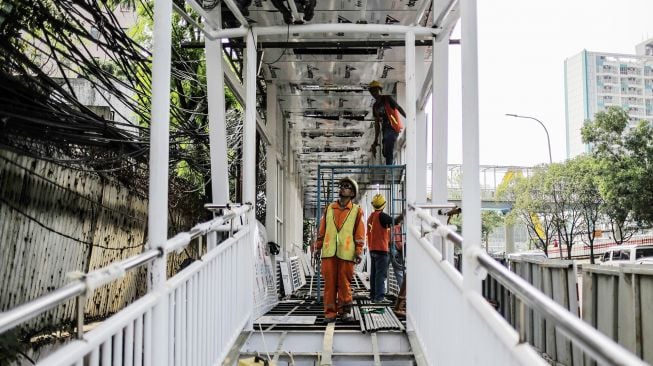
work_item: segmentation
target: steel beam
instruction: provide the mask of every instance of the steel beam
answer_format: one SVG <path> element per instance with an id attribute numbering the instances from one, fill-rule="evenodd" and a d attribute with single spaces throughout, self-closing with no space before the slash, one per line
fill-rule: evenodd
<path id="1" fill-rule="evenodd" d="M 282 26 L 272 26 L 248 28 L 233 28 L 210 32 L 211 38 L 215 39 L 243 37 L 249 32 L 254 32 L 258 36 L 262 36 L 285 35 L 289 33 L 295 34 L 320 33 L 358 33 L 381 34 L 404 34 L 411 31 L 414 35 L 435 36 L 439 34 L 440 30 L 428 27 L 378 24 L 331 23 L 324 23 L 322 24 L 294 25 Z M 414 42 L 414 36 L 411 42 Z"/>

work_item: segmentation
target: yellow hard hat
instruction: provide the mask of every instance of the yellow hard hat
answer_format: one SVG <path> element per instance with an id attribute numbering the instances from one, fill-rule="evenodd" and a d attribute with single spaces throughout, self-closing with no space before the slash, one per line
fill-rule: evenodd
<path id="1" fill-rule="evenodd" d="M 386 203 L 386 201 L 385 197 L 381 194 L 376 194 L 373 198 L 371 204 L 372 202 L 372 206 L 377 210 L 381 210 L 385 207 Z"/>
<path id="2" fill-rule="evenodd" d="M 383 89 L 383 86 L 379 81 L 375 80 L 369 84 L 369 89 L 377 88 L 382 89 Z"/>

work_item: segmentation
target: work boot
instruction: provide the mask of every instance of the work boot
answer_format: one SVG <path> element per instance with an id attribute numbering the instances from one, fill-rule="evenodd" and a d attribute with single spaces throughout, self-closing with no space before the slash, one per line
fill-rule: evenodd
<path id="1" fill-rule="evenodd" d="M 391 305 L 391 301 L 386 299 L 387 298 L 383 297 L 378 299 L 373 300 L 373 304 L 378 305 Z"/>
<path id="2" fill-rule="evenodd" d="M 349 313 L 345 313 L 340 316 L 340 320 L 343 322 L 351 322 L 355 321 L 354 317 Z"/>
<path id="3" fill-rule="evenodd" d="M 336 318 L 325 317 L 323 321 L 323 323 L 327 324 L 332 323 L 336 321 Z"/>

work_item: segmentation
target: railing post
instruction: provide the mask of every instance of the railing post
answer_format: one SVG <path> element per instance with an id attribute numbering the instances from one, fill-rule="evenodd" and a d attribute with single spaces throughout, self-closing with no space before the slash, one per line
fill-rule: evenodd
<path id="1" fill-rule="evenodd" d="M 85 302 L 86 298 L 84 295 L 80 295 L 76 297 L 77 317 L 77 339 L 82 339 L 84 334 L 83 331 L 84 324 Z"/>

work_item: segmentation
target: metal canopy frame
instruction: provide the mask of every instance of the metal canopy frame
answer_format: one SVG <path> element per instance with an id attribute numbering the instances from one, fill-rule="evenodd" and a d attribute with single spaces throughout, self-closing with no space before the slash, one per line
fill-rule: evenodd
<path id="1" fill-rule="evenodd" d="M 361 1 L 357 2 L 317 1 L 312 21 L 304 24 L 285 24 L 280 12 L 268 1 L 254 1 L 248 8 L 246 17 L 234 0 L 224 1 L 212 10 L 205 10 L 194 0 L 189 0 L 188 4 L 205 19 L 200 26 L 207 41 L 218 42 L 235 57 L 245 54 L 246 36 L 251 33 L 257 41 L 256 72 L 259 85 L 276 86 L 280 118 L 277 128 L 288 129 L 291 155 L 284 158 L 297 161 L 297 171 L 302 188 L 314 187 L 316 163 L 344 162 L 359 165 L 372 165 L 377 162 L 367 151 L 373 139 L 371 109 L 373 99 L 366 89 L 371 80 L 379 80 L 384 86 L 384 93 L 394 95 L 404 107 L 406 103 L 405 95 L 398 95 L 397 84 L 406 85 L 406 34 L 413 34 L 412 41 L 413 46 L 426 48 L 418 67 L 430 70 L 434 43 L 448 43 L 451 30 L 459 18 L 458 1 L 436 2 L 429 0 L 418 0 L 405 3 L 382 0 Z M 421 101 L 430 93 L 431 80 L 417 80 Z M 264 127 L 266 122 L 258 121 L 259 132 L 264 134 L 268 143 L 273 132 Z M 304 202 L 315 207 L 315 202 L 308 190 L 304 189 Z M 302 8 L 290 9 L 296 21 L 301 17 Z M 259 87 L 258 93 L 267 93 L 267 87 Z M 245 65 L 242 57 L 235 64 Z M 257 113 L 257 117 L 268 118 Z"/>

